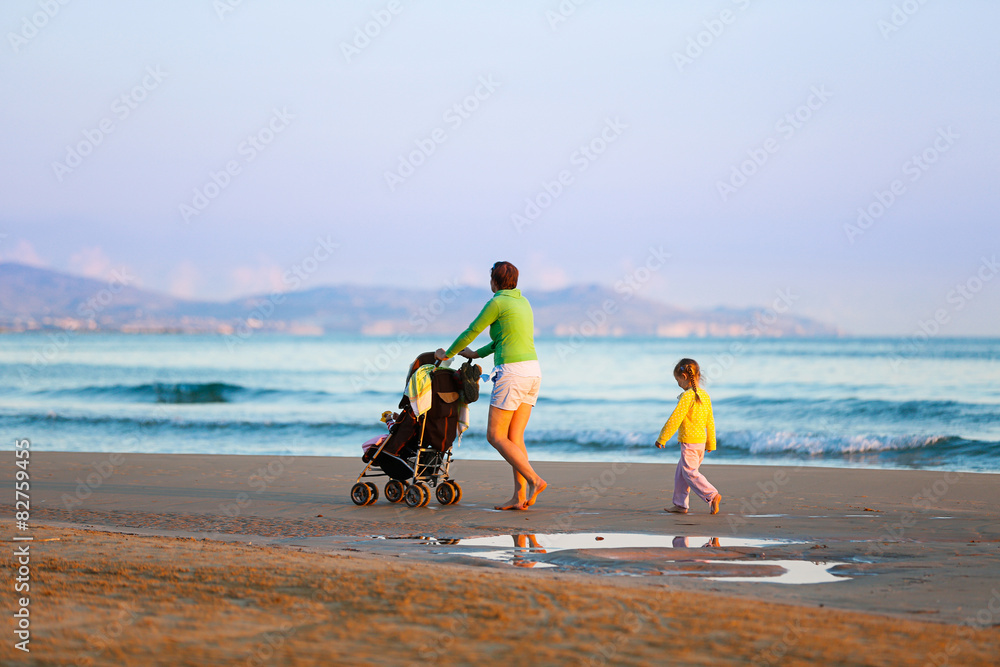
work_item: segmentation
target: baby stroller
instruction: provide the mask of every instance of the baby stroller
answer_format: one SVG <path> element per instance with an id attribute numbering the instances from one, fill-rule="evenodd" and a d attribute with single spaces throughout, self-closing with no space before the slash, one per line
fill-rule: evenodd
<path id="1" fill-rule="evenodd" d="M 458 503 L 462 496 L 461 485 L 448 478 L 453 444 L 468 427 L 468 404 L 478 399 L 478 384 L 481 368 L 468 362 L 458 371 L 441 367 L 433 352 L 422 354 L 411 364 L 407 378 L 407 389 L 399 404 L 400 412 L 396 415 L 387 412 L 383 417 L 390 429 L 389 435 L 365 443 L 364 461 L 366 466 L 351 489 L 351 499 L 357 505 L 369 505 L 377 501 L 379 493 L 376 483 L 362 480 L 371 477 L 390 477 L 385 486 L 385 497 L 394 504 L 404 500 L 408 507 L 426 506 L 430 499 L 430 488 L 434 487 L 437 501 L 443 505 Z"/>

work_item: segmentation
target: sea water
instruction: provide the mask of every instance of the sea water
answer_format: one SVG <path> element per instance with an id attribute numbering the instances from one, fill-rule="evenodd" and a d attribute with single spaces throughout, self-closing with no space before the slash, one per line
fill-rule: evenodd
<path id="1" fill-rule="evenodd" d="M 715 412 L 719 449 L 708 457 L 720 463 L 940 469 L 1000 472 L 1000 339 L 686 339 L 555 338 L 535 340 L 543 373 L 541 392 L 525 437 L 532 460 L 675 462 L 677 446 L 656 450 L 654 440 L 681 393 L 671 375 L 677 359 L 691 356 L 701 363 Z M 78 451 L 195 452 L 217 454 L 278 454 L 361 457 L 361 442 L 386 431 L 378 419 L 383 411 L 397 409 L 409 364 L 420 353 L 450 344 L 448 337 L 279 336 L 259 333 L 245 337 L 176 335 L 76 334 L 69 332 L 0 335 L 0 424 L 7 439 L 28 438 L 35 450 Z M 455 454 L 459 459 L 500 459 L 484 438 L 491 384 L 483 383 L 481 400 L 471 406 L 471 425 Z M 479 360 L 488 374 L 490 360 Z"/>

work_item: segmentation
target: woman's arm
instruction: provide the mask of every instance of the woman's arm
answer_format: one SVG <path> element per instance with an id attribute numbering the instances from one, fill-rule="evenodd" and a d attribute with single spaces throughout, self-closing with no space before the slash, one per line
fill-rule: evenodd
<path id="1" fill-rule="evenodd" d="M 480 313 L 469 326 L 451 345 L 444 353 L 444 359 L 451 358 L 460 350 L 464 350 L 478 335 L 495 321 L 499 316 L 499 309 L 495 302 L 491 299 L 484 307 Z"/>
<path id="2" fill-rule="evenodd" d="M 466 348 L 457 353 L 459 355 L 471 360 L 481 357 L 477 352 L 466 346 Z M 443 348 L 440 348 L 435 351 L 435 357 L 439 360 L 443 360 L 447 359 L 446 352 Z"/>

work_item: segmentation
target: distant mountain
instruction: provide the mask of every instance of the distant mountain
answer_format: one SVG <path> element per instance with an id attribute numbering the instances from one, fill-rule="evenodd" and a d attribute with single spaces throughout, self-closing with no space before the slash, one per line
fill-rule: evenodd
<path id="1" fill-rule="evenodd" d="M 0 325 L 7 327 L 19 327 L 36 328 L 40 325 L 74 328 L 60 325 L 59 321 L 94 321 L 98 327 L 104 324 L 112 327 L 118 323 L 163 315 L 172 318 L 183 302 L 168 296 L 135 288 L 129 285 L 132 277 L 120 273 L 116 279 L 103 281 L 12 263 L 2 263 L 0 267 Z"/>
<path id="2" fill-rule="evenodd" d="M 12 263 L 0 264 L 0 330 L 15 331 L 46 329 L 100 330 L 134 332 L 211 332 L 240 335 L 252 330 L 306 334 L 338 332 L 377 335 L 457 334 L 468 325 L 491 295 L 487 289 L 453 285 L 438 291 L 349 285 L 320 287 L 290 293 L 256 295 L 225 302 L 184 300 L 130 286 L 131 276 L 121 275 L 103 281 Z M 703 337 L 780 336 L 834 336 L 840 333 L 835 327 L 803 317 L 777 313 L 764 308 L 687 310 L 652 301 L 636 294 L 596 285 L 581 285 L 553 291 L 532 291 L 527 295 L 533 307 L 537 332 L 542 335 Z"/>

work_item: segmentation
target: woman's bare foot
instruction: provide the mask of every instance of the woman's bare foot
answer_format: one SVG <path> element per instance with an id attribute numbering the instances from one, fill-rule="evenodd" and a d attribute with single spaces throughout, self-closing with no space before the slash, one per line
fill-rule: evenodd
<path id="1" fill-rule="evenodd" d="M 524 505 L 524 507 L 532 506 L 535 502 L 538 495 L 546 489 L 547 485 L 545 481 L 539 478 L 538 482 L 534 484 L 529 483 L 528 488 L 528 495 L 527 500 Z"/>
<path id="2" fill-rule="evenodd" d="M 721 493 L 717 493 L 715 497 L 711 500 L 711 514 L 713 515 L 718 514 L 722 498 Z"/>
<path id="3" fill-rule="evenodd" d="M 494 509 L 499 510 L 518 510 L 523 509 L 526 507 L 524 499 L 515 494 L 510 500 L 503 504 L 495 506 Z"/>

